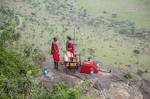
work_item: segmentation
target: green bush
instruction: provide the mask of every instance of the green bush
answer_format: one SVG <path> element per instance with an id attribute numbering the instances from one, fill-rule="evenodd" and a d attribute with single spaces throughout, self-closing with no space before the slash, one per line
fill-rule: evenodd
<path id="1" fill-rule="evenodd" d="M 15 28 L 19 23 L 18 15 L 17 17 L 14 12 L 14 11 L 9 9 L 9 8 L 5 6 L 1 6 L 0 9 L 0 45 L 3 46 L 7 47 L 12 45 L 13 42 L 16 41 L 20 38 L 20 33 L 17 33 L 15 29 Z"/>
<path id="2" fill-rule="evenodd" d="M 34 52 L 32 56 L 33 61 L 37 61 L 44 60 L 44 56 L 42 52 Z"/>
<path id="3" fill-rule="evenodd" d="M 117 14 L 113 13 L 112 16 L 112 18 L 116 18 L 117 16 Z"/>
<path id="4" fill-rule="evenodd" d="M 130 79 L 132 78 L 132 76 L 130 72 L 126 72 L 126 74 L 125 72 L 123 76 L 125 77 L 123 78 Z"/>
<path id="5" fill-rule="evenodd" d="M 32 54 L 32 50 L 33 52 L 32 47 L 33 46 L 29 44 L 25 44 L 24 47 L 24 51 L 23 52 L 26 57 L 30 57 Z"/>
<path id="6" fill-rule="evenodd" d="M 15 27 L 19 24 L 18 19 L 17 15 L 16 17 L 13 11 L 6 7 L 0 7 L 0 22 L 1 20 L 0 29 L 0 99 L 23 99 L 23 97 L 25 98 L 30 91 L 31 90 L 32 82 L 31 83 L 32 79 L 30 78 L 39 72 L 39 68 L 37 68 L 37 66 L 33 64 L 29 64 L 25 57 L 24 57 L 11 49 L 11 47 L 15 41 L 17 41 L 20 37 L 20 33 L 17 33 L 15 29 Z M 27 48 L 25 51 L 27 54 L 28 57 L 31 48 Z"/>
<path id="7" fill-rule="evenodd" d="M 29 94 L 29 99 L 79 99 L 80 95 L 81 97 L 80 89 L 78 88 L 72 88 L 67 86 L 67 85 L 63 83 L 59 83 L 55 85 L 51 88 L 41 86 L 37 84 L 38 85 L 34 85 L 34 86 L 31 90 Z"/>
<path id="8" fill-rule="evenodd" d="M 29 76 L 32 76 L 38 72 L 39 70 L 36 65 L 32 64 L 28 64 L 28 63 L 25 58 L 18 54 L 17 53 L 5 48 L 1 47 L 0 50 L 0 91 L 2 94 L 0 97 L 2 97 L 6 96 L 10 98 L 11 97 L 15 97 L 22 94 L 27 94 L 30 89 L 31 83 Z"/>
<path id="9" fill-rule="evenodd" d="M 63 83 L 58 83 L 60 84 L 56 84 L 55 87 L 54 85 L 52 90 L 51 93 L 51 98 L 54 99 L 78 99 L 80 95 L 80 90 L 76 88 L 70 88 Z"/>
<path id="10" fill-rule="evenodd" d="M 143 71 L 139 69 L 138 68 L 137 73 L 140 77 L 141 76 L 143 75 L 144 71 Z"/>
<path id="11" fill-rule="evenodd" d="M 136 49 L 132 51 L 136 54 L 140 54 L 140 51 Z"/>
<path id="12" fill-rule="evenodd" d="M 123 34 L 127 36 L 133 37 L 136 36 L 135 29 L 135 24 L 134 23 L 127 20 L 122 21 L 114 20 L 116 19 L 112 20 L 111 20 L 114 27 L 114 28 L 118 33 Z M 114 17 L 116 16 L 114 15 L 113 15 Z"/>

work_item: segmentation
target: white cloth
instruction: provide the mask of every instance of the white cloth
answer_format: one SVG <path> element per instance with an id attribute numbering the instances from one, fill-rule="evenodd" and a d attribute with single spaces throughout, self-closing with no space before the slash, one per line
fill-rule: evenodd
<path id="1" fill-rule="evenodd" d="M 72 53 L 69 51 L 67 51 L 64 55 L 64 61 L 65 61 L 69 62 L 71 57 L 73 57 L 73 53 Z"/>

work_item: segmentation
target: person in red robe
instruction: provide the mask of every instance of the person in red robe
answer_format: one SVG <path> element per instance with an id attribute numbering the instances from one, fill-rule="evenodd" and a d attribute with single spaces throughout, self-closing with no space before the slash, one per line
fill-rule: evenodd
<path id="1" fill-rule="evenodd" d="M 59 50 L 58 43 L 56 38 L 53 38 L 53 41 L 51 47 L 51 53 L 53 56 L 54 64 L 54 68 L 57 69 L 58 69 L 58 64 L 60 60 L 59 55 Z"/>
<path id="2" fill-rule="evenodd" d="M 73 55 L 73 57 L 75 53 L 74 52 L 74 45 L 72 40 L 71 37 L 67 36 L 66 49 L 67 50 L 69 50 Z"/>

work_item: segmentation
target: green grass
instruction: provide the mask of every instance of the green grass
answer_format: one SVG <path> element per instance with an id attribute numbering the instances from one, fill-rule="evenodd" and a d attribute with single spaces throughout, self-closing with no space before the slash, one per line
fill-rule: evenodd
<path id="1" fill-rule="evenodd" d="M 84 7 L 87 11 L 88 12 L 92 15 L 102 15 L 103 11 L 106 11 L 108 13 L 115 13 L 122 17 L 131 21 L 135 22 L 135 24 L 137 27 L 138 28 L 145 28 L 150 29 L 150 5 L 149 0 L 77 0 L 77 4 L 81 7 Z"/>
<path id="2" fill-rule="evenodd" d="M 125 37 L 122 35 L 118 35 L 116 36 L 114 31 L 110 29 L 110 30 L 105 32 L 101 32 L 101 30 L 96 31 L 99 32 L 100 38 L 96 39 L 91 42 L 92 41 L 87 41 L 85 45 L 87 46 L 92 48 L 93 46 L 96 50 L 96 57 L 97 57 L 105 64 L 107 64 L 114 67 L 123 68 L 124 70 L 128 70 L 129 68 L 128 69 L 125 65 L 129 64 L 134 67 L 130 68 L 130 72 L 136 72 L 137 68 L 150 68 L 150 55 L 149 55 L 145 53 L 141 53 L 138 55 L 134 55 L 133 50 L 137 48 L 141 49 L 143 45 L 139 45 L 140 42 L 142 42 L 142 40 Z M 100 0 L 77 0 L 77 2 L 78 6 L 83 7 L 85 8 L 90 15 L 95 16 L 99 16 L 110 17 L 110 15 L 114 13 L 117 14 L 118 18 L 122 19 L 126 19 L 130 21 L 135 23 L 135 28 L 137 29 L 144 28 L 148 30 L 150 30 L 150 2 L 147 0 Z M 84 30 L 82 30 L 86 33 L 89 33 L 86 31 L 91 31 L 88 26 L 88 28 Z M 149 79 L 147 75 L 149 75 L 149 73 L 144 77 L 147 79 Z M 114 47 L 113 48 L 109 48 L 110 45 Z M 143 49 L 148 50 L 149 47 Z M 105 11 L 107 13 L 102 13 Z M 103 41 L 105 40 L 103 39 L 109 39 L 107 40 Z M 146 44 L 147 43 L 143 44 L 146 45 Z M 117 43 L 116 41 L 117 39 Z"/>
<path id="3" fill-rule="evenodd" d="M 95 35 L 90 32 L 91 31 L 94 29 L 89 27 L 84 27 L 77 36 L 81 38 L 83 38 L 82 39 L 78 41 L 78 45 L 81 45 L 81 47 L 77 48 L 77 49 L 81 50 L 82 58 L 83 60 L 88 58 L 90 56 L 87 49 L 92 48 L 96 49 L 95 53 L 94 54 L 95 57 L 94 58 L 102 61 L 104 65 L 108 65 L 112 67 L 120 68 L 126 71 L 128 71 L 132 73 L 136 73 L 137 69 L 140 68 L 150 68 L 150 55 L 144 54 L 146 53 L 141 53 L 137 55 L 134 54 L 133 50 L 137 48 L 140 48 L 139 42 L 142 42 L 138 39 L 132 39 L 123 35 L 116 35 L 116 34 L 113 30 L 109 30 L 101 33 L 99 29 L 99 35 Z M 143 76 L 147 79 L 149 79 L 147 75 L 149 75 L 149 73 L 146 74 L 146 76 Z M 83 54 L 82 48 L 83 49 L 85 49 L 85 53 Z M 131 67 L 129 68 L 125 65 L 131 65 Z M 87 37 L 91 37 L 87 39 Z M 85 35 L 83 36 L 80 35 Z M 113 47 L 110 47 L 111 46 Z"/>
<path id="4" fill-rule="evenodd" d="M 96 50 L 96 54 L 95 52 L 96 57 L 100 58 L 105 64 L 109 64 L 113 65 L 117 62 L 119 64 L 115 64 L 115 65 L 119 65 L 120 63 L 125 64 L 130 64 L 128 63 L 134 64 L 137 60 L 137 58 L 133 55 L 132 51 L 134 50 L 134 47 L 136 47 L 137 43 L 132 43 L 132 40 L 125 38 L 129 40 L 122 40 L 126 37 L 122 36 L 112 36 L 114 35 L 114 31 L 113 30 L 107 31 L 103 33 L 99 33 L 98 35 L 101 35 L 101 39 L 97 38 L 91 34 L 91 31 L 95 29 L 92 27 L 88 27 L 84 26 L 86 27 L 82 27 L 80 31 L 79 30 L 77 35 L 76 35 L 79 40 L 77 42 L 79 46 L 75 49 L 79 51 L 77 52 L 82 52 L 83 47 L 84 48 L 86 49 L 85 53 L 82 58 L 87 59 L 85 58 L 89 57 L 88 48 L 95 48 Z M 25 29 L 26 28 L 22 42 L 26 41 L 30 43 L 34 43 L 36 47 L 37 46 L 41 48 L 46 52 L 48 52 L 49 51 L 50 43 L 48 44 L 52 37 L 56 36 L 57 31 L 58 35 L 59 42 L 63 50 L 65 50 L 65 40 L 67 35 L 71 35 L 73 38 L 74 27 L 68 27 L 67 25 L 68 31 L 61 35 L 63 29 L 62 26 L 63 22 L 56 21 L 58 20 L 54 18 L 46 18 L 47 24 L 48 24 L 47 28 L 51 27 L 51 25 L 53 25 L 54 31 L 50 33 L 48 30 L 45 30 L 45 25 L 42 25 L 43 20 L 41 20 L 41 15 L 37 14 L 37 21 L 39 18 L 39 21 L 40 25 L 36 24 L 36 22 L 33 24 L 29 21 L 24 20 L 26 25 Z M 137 22 L 137 25 L 145 27 L 145 28 L 149 26 L 148 18 L 149 14 L 145 12 L 146 16 L 143 14 L 145 13 L 137 13 L 138 2 L 136 3 L 135 4 L 134 0 L 130 1 L 129 0 L 125 1 L 117 0 L 113 0 L 113 2 L 109 0 L 108 1 L 104 0 L 96 0 L 93 4 L 93 0 L 89 0 L 85 1 L 82 0 L 78 1 L 80 4 L 80 6 L 84 6 L 91 15 L 103 14 L 102 13 L 103 11 L 107 11 L 109 13 L 119 13 L 119 16 L 132 20 Z M 141 58 L 144 59 L 140 61 L 140 63 L 149 64 L 148 61 L 147 63 L 148 59 L 147 57 L 145 58 Z M 46 17 L 49 13 L 46 13 L 44 8 L 42 8 L 42 9 L 39 13 L 43 12 L 42 16 Z M 124 11 L 132 11 L 130 10 L 135 10 L 135 14 L 131 13 L 124 13 Z M 142 22 L 144 25 L 140 24 L 141 23 L 142 16 L 138 15 L 142 15 L 146 18 Z M 30 33 L 32 29 L 35 29 L 35 32 Z M 36 35 L 34 39 L 32 39 L 32 35 Z M 110 44 L 114 48 L 109 48 Z M 139 57 L 144 57 L 144 55 L 139 55 Z M 125 6 L 128 5 L 128 7 L 126 8 L 121 6 Z M 87 41 L 87 37 L 90 37 L 90 41 L 89 38 Z M 105 42 L 104 39 L 109 39 Z M 115 42 L 116 38 L 119 41 Z M 44 32 L 40 31 L 44 30 Z M 99 30 L 96 32 L 100 32 Z M 42 37 L 41 39 L 41 35 L 42 33 Z M 144 10 L 145 8 L 141 9 Z M 145 21 L 146 24 L 144 24 Z M 83 34 L 83 36 L 80 35 Z M 30 36 L 29 37 L 29 38 L 26 37 Z M 119 46 L 122 45 L 122 47 Z M 134 56 L 133 57 L 133 58 L 130 57 Z M 98 44 L 97 42 L 98 39 Z"/>
<path id="5" fill-rule="evenodd" d="M 135 22 L 136 29 L 137 28 L 145 28 L 149 30 L 150 30 L 150 12 L 141 12 L 143 11 L 139 12 L 137 11 L 135 12 L 124 12 L 118 13 L 119 16 L 123 18 L 127 19 L 133 22 Z"/>

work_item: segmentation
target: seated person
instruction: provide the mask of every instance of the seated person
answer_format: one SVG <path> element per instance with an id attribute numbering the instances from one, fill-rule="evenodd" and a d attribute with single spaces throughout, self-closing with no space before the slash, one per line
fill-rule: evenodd
<path id="1" fill-rule="evenodd" d="M 65 51 L 64 54 L 64 62 L 66 66 L 77 66 L 77 62 L 78 64 L 77 59 L 76 55 L 75 54 L 73 58 L 73 53 L 72 53 L 69 51 Z"/>
<path id="2" fill-rule="evenodd" d="M 89 59 L 83 61 L 84 63 L 89 64 L 94 64 L 96 62 L 90 58 L 92 57 L 87 58 Z"/>
<path id="3" fill-rule="evenodd" d="M 88 57 L 88 59 L 86 60 L 83 61 L 85 62 L 89 62 L 94 61 L 90 58 L 92 57 Z"/>
<path id="4" fill-rule="evenodd" d="M 68 61 L 69 63 L 72 56 L 73 58 L 73 54 L 69 51 L 64 51 L 64 62 L 66 66 L 70 66 L 69 65 Z"/>
<path id="5" fill-rule="evenodd" d="M 69 62 L 70 62 L 70 58 L 74 57 L 73 56 L 73 52 L 72 54 L 70 51 L 65 51 L 64 56 L 64 61 Z"/>

